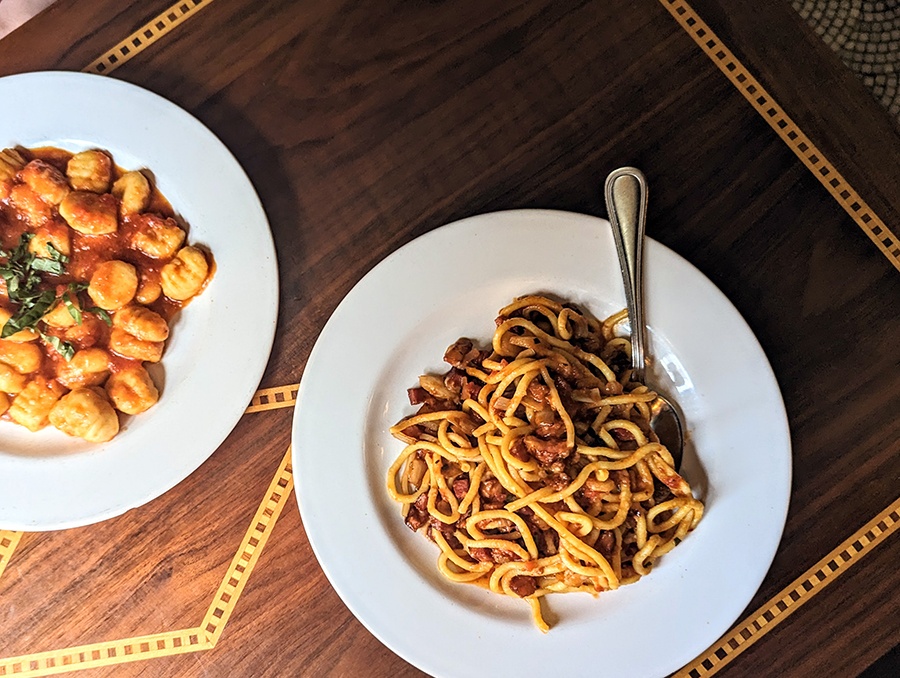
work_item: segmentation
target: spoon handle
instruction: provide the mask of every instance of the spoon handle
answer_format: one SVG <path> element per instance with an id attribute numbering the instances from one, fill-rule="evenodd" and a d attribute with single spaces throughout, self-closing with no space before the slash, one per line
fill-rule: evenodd
<path id="1" fill-rule="evenodd" d="M 645 177 L 640 170 L 629 166 L 613 171 L 607 178 L 605 184 L 605 197 L 617 249 L 625 289 L 627 306 L 632 329 L 631 333 L 633 373 L 632 380 L 644 382 L 645 360 L 645 327 L 643 313 L 642 255 L 648 195 Z"/>

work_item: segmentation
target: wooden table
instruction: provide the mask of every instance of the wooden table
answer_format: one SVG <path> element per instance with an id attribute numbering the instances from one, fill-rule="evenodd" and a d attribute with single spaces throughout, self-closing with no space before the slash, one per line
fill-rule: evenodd
<path id="1" fill-rule="evenodd" d="M 899 134 L 887 115 L 782 0 L 757 3 L 668 0 L 592 2 L 387 2 L 199 0 L 130 2 L 62 0 L 0 43 L 0 74 L 49 69 L 90 70 L 141 85 L 176 102 L 207 124 L 237 156 L 260 193 L 277 244 L 281 277 L 281 313 L 274 348 L 256 400 L 225 443 L 186 481 L 148 505 L 101 524 L 54 533 L 0 533 L 0 675 L 40 675 L 83 668 L 86 675 L 420 676 L 358 624 L 331 589 L 309 547 L 293 495 L 288 455 L 293 398 L 315 338 L 340 300 L 369 269 L 400 245 L 447 222 L 476 213 L 516 207 L 547 207 L 603 215 L 599 182 L 613 167 L 630 164 L 644 168 L 653 189 L 648 233 L 691 261 L 729 297 L 758 336 L 778 377 L 789 416 L 793 448 L 793 496 L 783 540 L 767 578 L 733 630 L 679 674 L 693 676 L 854 676 L 899 643 L 900 540 L 891 535 L 900 524 L 900 229 Z"/>

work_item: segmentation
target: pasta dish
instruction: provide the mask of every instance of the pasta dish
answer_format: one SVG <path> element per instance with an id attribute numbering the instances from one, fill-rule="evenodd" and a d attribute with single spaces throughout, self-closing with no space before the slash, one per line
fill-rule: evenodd
<path id="1" fill-rule="evenodd" d="M 0 150 L 0 415 L 35 432 L 50 424 L 67 434 L 93 442 L 106 442 L 119 433 L 120 416 L 142 414 L 156 403 L 160 394 L 145 365 L 161 361 L 173 316 L 206 286 L 214 270 L 210 254 L 186 243 L 186 233 L 167 201 L 154 187 L 144 172 L 120 170 L 106 151 L 95 149 L 74 153 L 54 148 Z"/>
<path id="2" fill-rule="evenodd" d="M 406 526 L 422 532 L 439 546 L 438 570 L 451 581 L 474 584 L 528 601 L 537 627 L 548 632 L 540 600 L 549 593 L 582 591 L 595 594 L 637 581 L 697 526 L 705 508 L 675 469 L 673 458 L 650 428 L 650 405 L 657 395 L 642 384 L 631 382 L 630 342 L 614 332 L 627 313 L 623 311 L 601 322 L 574 305 L 539 296 L 524 296 L 500 310 L 490 348 L 481 349 L 465 338 L 450 345 L 443 359 L 452 367 L 443 375 L 424 375 L 408 393 L 409 401 L 420 409 L 391 428 L 391 433 L 407 445 L 389 468 L 386 485 L 392 498 L 401 504 Z"/>

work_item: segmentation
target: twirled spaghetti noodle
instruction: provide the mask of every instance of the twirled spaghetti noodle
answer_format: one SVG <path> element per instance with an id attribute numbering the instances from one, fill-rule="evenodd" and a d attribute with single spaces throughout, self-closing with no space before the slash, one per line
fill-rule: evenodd
<path id="1" fill-rule="evenodd" d="M 444 376 L 426 375 L 409 392 L 410 402 L 422 408 L 391 428 L 392 434 L 407 444 L 388 471 L 387 488 L 392 498 L 402 504 L 406 524 L 415 531 L 421 530 L 439 546 L 438 568 L 449 580 L 483 586 L 495 592 L 522 598 L 530 604 L 537 626 L 547 632 L 540 601 L 547 593 L 581 591 L 596 593 L 636 581 L 698 524 L 704 507 L 674 468 L 674 460 L 649 427 L 650 405 L 657 395 L 642 384 L 632 382 L 629 340 L 615 336 L 616 325 L 626 317 L 624 311 L 601 322 L 572 305 L 540 296 L 520 297 L 500 311 L 490 349 L 478 350 L 469 339 L 459 339 L 443 357 L 452 367 Z"/>

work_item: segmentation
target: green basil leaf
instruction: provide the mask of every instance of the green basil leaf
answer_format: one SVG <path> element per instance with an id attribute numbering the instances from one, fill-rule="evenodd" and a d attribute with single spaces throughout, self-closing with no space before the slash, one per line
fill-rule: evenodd
<path id="1" fill-rule="evenodd" d="M 50 243 L 48 242 L 45 247 L 49 254 L 51 259 L 58 262 L 64 264 L 69 262 L 69 257 L 58 250 Z"/>
<path id="2" fill-rule="evenodd" d="M 81 325 L 83 320 L 81 311 L 76 304 L 74 304 L 69 294 L 64 294 L 62 299 L 69 313 L 78 325 Z"/>
<path id="3" fill-rule="evenodd" d="M 55 336 L 41 333 L 41 337 L 55 349 L 67 362 L 71 360 L 75 353 L 73 345 Z"/>
<path id="4" fill-rule="evenodd" d="M 4 337 L 8 336 L 16 331 L 28 328 L 34 326 L 56 301 L 56 294 L 51 290 L 46 290 L 32 300 L 27 303 L 23 303 L 12 317 L 6 323 L 0 336 Z"/>
<path id="5" fill-rule="evenodd" d="M 108 326 L 112 327 L 112 319 L 107 311 L 97 306 L 93 306 L 85 310 L 88 312 L 93 313 L 100 317 Z"/>
<path id="6" fill-rule="evenodd" d="M 62 275 L 64 271 L 64 266 L 61 261 L 44 258 L 35 258 L 31 264 L 32 270 L 47 272 L 56 275 Z"/>
<path id="7" fill-rule="evenodd" d="M 4 325 L 0 334 L 0 338 L 6 338 L 14 334 L 19 330 L 12 321 L 11 317 Z"/>

